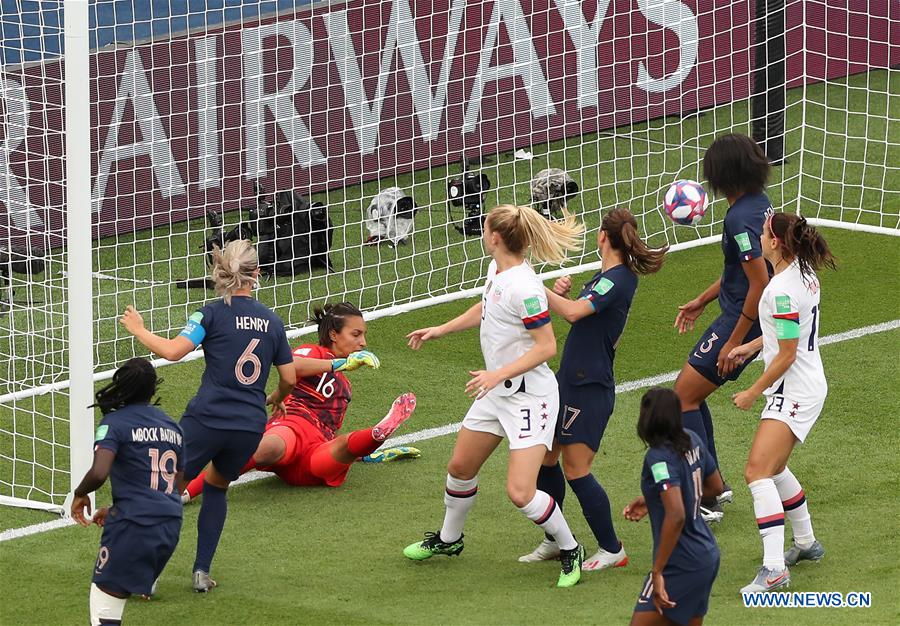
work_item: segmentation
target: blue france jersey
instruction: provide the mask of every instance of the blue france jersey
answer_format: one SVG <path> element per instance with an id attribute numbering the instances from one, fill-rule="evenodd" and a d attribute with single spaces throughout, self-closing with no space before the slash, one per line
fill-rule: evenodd
<path id="1" fill-rule="evenodd" d="M 111 512 L 114 520 L 125 519 L 138 524 L 151 525 L 167 519 L 182 517 L 182 504 L 176 481 L 176 473 L 183 470 L 185 459 L 182 430 L 178 424 L 157 407 L 144 404 L 131 404 L 105 415 L 97 429 L 95 447 L 107 449 L 116 454 L 110 475 L 111 488 L 114 508 Z"/>
<path id="2" fill-rule="evenodd" d="M 708 567 L 718 560 L 718 546 L 711 531 L 700 515 L 699 509 L 703 480 L 716 470 L 716 465 L 696 434 L 686 429 L 692 441 L 691 451 L 683 455 L 668 447 L 652 447 L 646 453 L 641 476 L 641 490 L 647 504 L 653 535 L 653 554 L 654 560 L 660 540 L 660 534 L 665 514 L 661 492 L 680 486 L 685 512 L 685 522 L 677 544 L 665 567 L 685 571 L 694 571 Z"/>
<path id="3" fill-rule="evenodd" d="M 753 194 L 748 193 L 740 197 L 729 209 L 725 216 L 722 238 L 722 247 L 724 258 L 724 264 L 719 295 L 719 302 L 723 316 L 734 319 L 740 316 L 749 287 L 749 282 L 742 267 L 742 263 L 762 256 L 760 239 L 766 217 L 774 212 L 771 203 L 765 193 Z"/>
<path id="4" fill-rule="evenodd" d="M 191 339 L 195 345 L 202 343 L 206 365 L 199 390 L 185 410 L 185 415 L 193 417 L 209 428 L 263 432 L 267 418 L 265 403 L 265 388 L 272 365 L 283 365 L 292 362 L 291 350 L 287 340 L 283 323 L 277 315 L 255 299 L 247 296 L 233 296 L 230 305 L 221 300 L 208 304 L 193 314 L 181 334 Z"/>
<path id="5" fill-rule="evenodd" d="M 558 381 L 576 385 L 594 383 L 610 388 L 615 388 L 613 365 L 616 348 L 624 330 L 630 308 L 638 283 L 637 277 L 626 265 L 622 264 L 611 268 L 607 272 L 597 272 L 580 292 L 579 298 L 589 301 L 594 309 L 594 313 L 586 316 L 572 324 L 566 340 L 558 373 Z"/>

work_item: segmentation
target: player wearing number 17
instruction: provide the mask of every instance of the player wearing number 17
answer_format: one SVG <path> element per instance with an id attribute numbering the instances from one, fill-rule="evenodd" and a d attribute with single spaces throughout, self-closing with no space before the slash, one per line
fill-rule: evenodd
<path id="1" fill-rule="evenodd" d="M 764 549 L 763 564 L 754 579 L 742 592 L 768 591 L 789 585 L 790 574 L 786 566 L 802 560 L 820 560 L 824 555 L 824 547 L 815 539 L 803 488 L 786 464 L 796 444 L 804 442 L 822 409 L 827 392 L 827 384 L 816 338 L 819 319 L 820 286 L 815 271 L 824 267 L 835 268 L 834 260 L 824 238 L 801 217 L 778 212 L 766 221 L 761 239 L 764 256 L 773 266 L 775 274 L 764 291 L 758 307 L 763 336 L 732 350 L 728 357 L 742 363 L 761 348 L 765 365 L 764 373 L 750 388 L 733 396 L 735 406 L 748 410 L 761 393 L 765 395 L 766 402 L 745 469 L 745 477 L 753 497 L 755 514 Z M 794 538 L 793 547 L 784 554 L 784 517 L 791 521 Z"/>
<path id="2" fill-rule="evenodd" d="M 484 463 L 506 436 L 510 450 L 506 485 L 509 498 L 525 516 L 555 538 L 560 550 L 561 570 L 557 585 L 570 588 L 580 580 L 584 548 L 576 542 L 559 506 L 549 494 L 536 488 L 537 477 L 543 458 L 552 447 L 559 402 L 557 383 L 546 362 L 557 351 L 544 287 L 525 257 L 527 250 L 536 261 L 563 262 L 567 251 L 579 248 L 583 227 L 566 213 L 564 221 L 548 221 L 532 208 L 502 205 L 490 210 L 482 236 L 485 250 L 493 259 L 488 268 L 483 298 L 468 311 L 441 326 L 415 330 L 408 335 L 410 348 L 419 349 L 423 343 L 453 332 L 479 327 L 485 370 L 472 371 L 465 390 L 475 399 L 463 421 L 448 467 L 444 500 L 446 510 L 443 524 L 437 532 L 427 532 L 424 540 L 407 546 L 403 555 L 417 562 L 438 554 L 457 555 L 463 550 L 463 525 L 477 495 L 477 475 Z"/>
<path id="3" fill-rule="evenodd" d="M 182 509 L 177 486 L 184 464 L 183 434 L 180 426 L 161 410 L 150 404 L 158 385 L 156 372 L 147 359 L 132 358 L 115 372 L 111 383 L 96 392 L 96 405 L 104 415 L 97 429 L 93 465 L 75 490 L 71 506 L 71 516 L 84 527 L 94 523 L 104 528 L 90 592 L 90 621 L 92 625 L 121 623 L 126 600 L 131 594 L 150 595 L 155 581 L 171 556 L 177 544 L 182 523 Z M 99 489 L 108 476 L 111 480 L 112 506 L 98 509 L 91 519 L 91 504 L 88 494 Z"/>
<path id="4" fill-rule="evenodd" d="M 208 575 L 224 524 L 227 510 L 226 490 L 256 450 L 267 422 L 266 404 L 278 405 L 291 391 L 296 381 L 293 359 L 282 322 L 277 315 L 252 297 L 252 288 L 259 274 L 257 253 L 248 240 L 229 242 L 224 251 L 214 248 L 212 274 L 217 293 L 223 298 L 203 307 L 192 315 L 179 335 L 171 339 L 158 336 L 145 329 L 141 316 L 130 306 L 120 321 L 140 342 L 155 353 L 169 360 L 179 360 L 202 343 L 206 366 L 198 392 L 188 404 L 180 423 L 185 435 L 187 452 L 185 479 L 192 480 L 209 464 L 203 488 L 203 501 L 198 519 L 197 553 L 193 569 L 193 589 L 205 593 L 217 584 Z M 267 397 L 264 391 L 272 365 L 277 366 L 280 379 L 278 388 Z"/>

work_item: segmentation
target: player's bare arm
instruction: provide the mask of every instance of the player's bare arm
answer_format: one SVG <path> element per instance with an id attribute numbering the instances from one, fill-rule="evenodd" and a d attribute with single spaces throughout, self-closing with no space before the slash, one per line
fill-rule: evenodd
<path id="1" fill-rule="evenodd" d="M 744 410 L 750 409 L 757 398 L 770 386 L 784 375 L 797 358 L 798 339 L 782 339 L 778 340 L 779 351 L 776 356 L 760 377 L 749 389 L 733 394 L 734 405 Z"/>
<path id="2" fill-rule="evenodd" d="M 695 322 L 702 314 L 707 304 L 717 298 L 719 294 L 721 283 L 721 278 L 717 278 L 707 289 L 694 299 L 683 305 L 679 306 L 679 310 L 675 322 L 673 326 L 678 329 L 680 334 L 693 330 Z"/>
<path id="3" fill-rule="evenodd" d="M 171 339 L 154 334 L 145 328 L 143 318 L 133 305 L 128 305 L 120 320 L 121 324 L 147 348 L 155 354 L 170 361 L 178 361 L 196 348 L 192 341 L 183 335 L 179 335 Z"/>
<path id="4" fill-rule="evenodd" d="M 482 397 L 501 382 L 508 379 L 513 378 L 531 370 L 555 356 L 557 348 L 555 336 L 552 330 L 552 324 L 548 323 L 536 328 L 527 331 L 535 341 L 535 345 L 516 360 L 503 367 L 493 371 L 478 370 L 469 372 L 472 377 L 466 384 L 466 393 L 471 397 Z"/>
<path id="5" fill-rule="evenodd" d="M 759 302 L 763 291 L 768 283 L 769 279 L 766 263 L 764 257 L 757 257 L 741 264 L 749 282 L 749 286 L 740 317 L 737 322 L 728 341 L 724 344 L 720 351 L 717 365 L 720 376 L 728 376 L 738 364 L 729 358 L 730 352 L 740 344 L 757 319 Z"/>
<path id="6" fill-rule="evenodd" d="M 440 326 L 418 329 L 413 331 L 407 335 L 408 342 L 408 346 L 415 350 L 419 349 L 424 342 L 444 336 L 453 333 L 458 332 L 479 326 L 481 321 L 482 307 L 481 301 L 479 301 L 462 314 Z"/>

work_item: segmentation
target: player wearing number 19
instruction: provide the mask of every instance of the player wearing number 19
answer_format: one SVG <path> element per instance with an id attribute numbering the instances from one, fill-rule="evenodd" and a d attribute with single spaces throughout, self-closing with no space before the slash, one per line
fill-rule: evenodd
<path id="1" fill-rule="evenodd" d="M 463 549 L 463 525 L 477 495 L 477 476 L 481 467 L 505 436 L 510 448 L 506 485 L 509 498 L 525 516 L 555 538 L 560 549 L 561 570 L 557 585 L 570 588 L 580 580 L 584 548 L 576 542 L 559 506 L 549 494 L 536 488 L 537 476 L 544 456 L 552 446 L 559 401 L 556 379 L 545 362 L 557 352 L 544 287 L 525 257 L 528 250 L 539 261 L 562 262 L 567 251 L 579 248 L 583 227 L 567 214 L 563 221 L 548 221 L 531 208 L 503 204 L 489 211 L 482 236 L 485 250 L 493 259 L 488 268 L 483 299 L 463 314 L 440 326 L 415 330 L 408 335 L 410 348 L 419 349 L 423 343 L 450 333 L 478 327 L 486 370 L 473 371 L 465 389 L 475 399 L 463 421 L 448 467 L 444 500 L 446 510 L 443 524 L 437 532 L 427 532 L 424 540 L 407 546 L 403 555 L 419 562 L 437 554 L 458 555 Z"/>
<path id="2" fill-rule="evenodd" d="M 150 595 L 155 581 L 175 550 L 182 522 L 182 509 L 177 486 L 185 462 L 182 430 L 167 414 L 150 404 L 159 384 L 154 368 L 146 359 L 132 358 L 115 372 L 111 383 L 96 392 L 96 405 L 104 416 L 97 429 L 93 465 L 75 490 L 71 506 L 71 517 L 85 527 L 93 522 L 103 527 L 90 593 L 90 623 L 95 626 L 101 624 L 120 624 L 126 600 L 131 594 Z M 101 487 L 108 476 L 111 480 L 112 506 L 98 509 L 90 518 L 91 504 L 87 495 Z"/>
<path id="3" fill-rule="evenodd" d="M 653 540 L 653 564 L 650 574 L 646 577 L 632 616 L 631 626 L 669 626 L 673 624 L 699 626 L 707 612 L 711 590 L 719 569 L 720 555 L 716 540 L 700 513 L 701 494 L 714 496 L 722 492 L 723 484 L 714 462 L 697 434 L 683 428 L 680 399 L 671 389 L 653 388 L 642 397 L 637 428 L 639 438 L 648 446 L 641 475 L 641 495 L 625 508 L 623 516 L 632 521 L 638 521 L 649 514 Z"/>
<path id="4" fill-rule="evenodd" d="M 145 330 L 142 317 L 129 306 L 120 321 L 140 342 L 155 353 L 169 360 L 178 360 L 202 343 L 206 365 L 198 392 L 188 404 L 180 423 L 185 435 L 187 452 L 185 479 L 192 480 L 209 464 L 203 488 L 203 501 L 198 519 L 197 553 L 193 569 L 193 589 L 205 593 L 217 584 L 209 577 L 210 566 L 223 528 L 227 510 L 226 490 L 258 447 L 267 419 L 266 404 L 278 405 L 292 390 L 297 378 L 282 321 L 278 316 L 251 296 L 251 290 L 259 275 L 257 253 L 248 240 L 229 242 L 224 251 L 214 248 L 212 274 L 217 294 L 224 296 L 193 313 L 181 333 L 170 340 Z M 277 366 L 280 379 L 278 389 L 266 397 L 265 388 L 272 365 Z"/>
<path id="5" fill-rule="evenodd" d="M 778 212 L 766 222 L 761 241 L 764 255 L 773 266 L 775 274 L 764 291 L 758 307 L 763 336 L 732 350 L 728 357 L 742 363 L 761 348 L 765 365 L 764 374 L 748 389 L 733 396 L 735 405 L 747 411 L 761 394 L 765 394 L 766 402 L 745 469 L 745 477 L 753 497 L 755 514 L 764 549 L 763 564 L 754 580 L 741 591 L 746 592 L 768 591 L 789 585 L 790 573 L 786 566 L 802 560 L 821 560 L 825 548 L 815 539 L 803 488 L 786 464 L 796 444 L 804 442 L 822 409 L 827 392 L 827 384 L 816 338 L 820 297 L 820 287 L 815 271 L 824 267 L 835 268 L 834 259 L 823 237 L 801 217 Z M 784 554 L 784 517 L 791 521 L 794 538 L 793 547 Z"/>

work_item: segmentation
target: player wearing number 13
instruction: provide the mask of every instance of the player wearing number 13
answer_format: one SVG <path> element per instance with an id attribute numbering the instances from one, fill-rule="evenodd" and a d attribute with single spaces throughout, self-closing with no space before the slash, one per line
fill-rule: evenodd
<path id="1" fill-rule="evenodd" d="M 182 509 L 177 486 L 184 464 L 183 434 L 181 429 L 165 412 L 150 404 L 159 383 L 154 368 L 146 359 L 132 358 L 116 371 L 110 384 L 96 392 L 96 405 L 104 416 L 97 429 L 93 465 L 75 490 L 71 506 L 71 516 L 83 526 L 88 526 L 93 522 L 103 527 L 90 593 L 90 618 L 92 624 L 120 624 L 126 600 L 131 594 L 150 595 L 154 582 L 175 550 L 182 522 Z M 108 476 L 111 480 L 112 506 L 99 509 L 93 517 L 85 517 L 84 512 L 91 513 L 88 494 L 98 489 Z"/>
<path id="2" fill-rule="evenodd" d="M 251 292 L 259 273 L 257 253 L 248 240 L 239 240 L 228 243 L 224 250 L 214 249 L 212 275 L 216 290 L 223 298 L 206 305 L 192 315 L 181 333 L 171 340 L 158 336 L 145 329 L 140 315 L 129 306 L 120 322 L 148 348 L 168 360 L 178 360 L 202 343 L 206 365 L 198 392 L 188 404 L 180 423 L 185 435 L 188 454 L 184 477 L 191 481 L 209 464 L 203 489 L 203 501 L 198 520 L 198 538 L 193 580 L 194 591 L 205 592 L 215 586 L 209 575 L 210 566 L 223 528 L 227 510 L 226 492 L 231 481 L 235 480 L 258 446 L 267 421 L 266 404 L 278 405 L 291 391 L 296 381 L 293 359 L 282 322 L 277 315 L 252 297 Z M 277 366 L 280 378 L 278 389 L 266 397 L 265 388 L 272 365 Z"/>
<path id="3" fill-rule="evenodd" d="M 753 496 L 755 514 L 764 549 L 763 564 L 753 582 L 743 588 L 744 592 L 767 591 L 788 585 L 790 576 L 787 566 L 802 560 L 820 560 L 825 551 L 815 539 L 803 489 L 786 464 L 796 443 L 804 441 L 822 410 L 827 391 L 827 384 L 816 339 L 819 317 L 820 287 L 814 270 L 826 267 L 834 269 L 834 260 L 825 241 L 817 231 L 796 215 L 777 213 L 766 221 L 761 239 L 763 252 L 774 268 L 775 274 L 764 291 L 759 306 L 763 337 L 733 349 L 728 357 L 742 363 L 761 348 L 766 369 L 752 387 L 732 397 L 736 406 L 747 411 L 761 394 L 765 394 L 766 402 L 745 469 L 745 478 Z M 783 553 L 785 516 L 791 521 L 795 544 L 787 553 Z"/>

